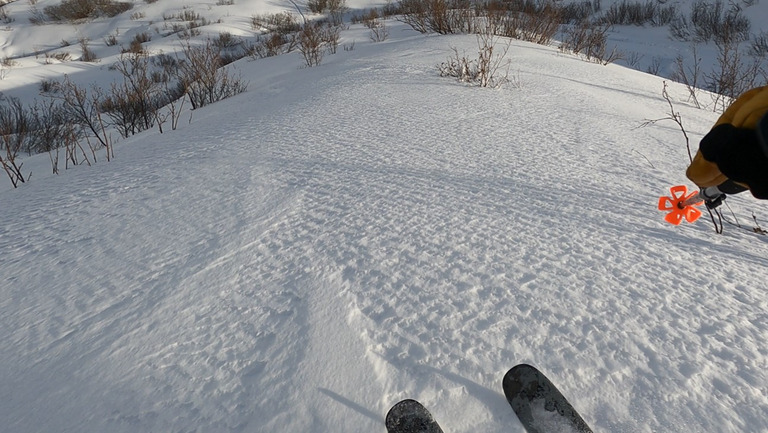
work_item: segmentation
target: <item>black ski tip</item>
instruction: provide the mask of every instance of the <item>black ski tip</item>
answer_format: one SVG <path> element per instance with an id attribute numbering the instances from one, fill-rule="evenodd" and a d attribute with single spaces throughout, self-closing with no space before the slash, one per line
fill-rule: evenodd
<path id="1" fill-rule="evenodd" d="M 553 423 L 566 428 L 566 431 L 577 433 L 592 433 L 592 431 L 574 408 L 556 387 L 541 371 L 529 364 L 520 364 L 511 368 L 504 376 L 502 383 L 505 396 L 528 433 L 545 433 L 550 430 Z"/>
<path id="2" fill-rule="evenodd" d="M 506 397 L 509 402 L 512 402 L 511 398 L 521 395 L 523 391 L 523 385 L 529 382 L 525 378 L 545 377 L 536 367 L 524 363 L 513 366 L 504 376 L 502 382 L 503 389 Z M 526 394 L 526 395 L 530 394 L 531 389 Z"/>
<path id="3" fill-rule="evenodd" d="M 443 433 L 439 426 L 430 413 L 422 404 L 415 400 L 411 399 L 407 399 L 399 402 L 392 407 L 388 412 L 386 416 L 385 423 L 388 433 Z"/>

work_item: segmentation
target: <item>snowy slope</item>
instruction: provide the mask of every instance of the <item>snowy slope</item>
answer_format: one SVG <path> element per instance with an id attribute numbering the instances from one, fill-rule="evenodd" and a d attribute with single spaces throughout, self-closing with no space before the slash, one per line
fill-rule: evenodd
<path id="1" fill-rule="evenodd" d="M 501 377 L 514 363 L 529 362 L 546 371 L 597 432 L 732 432 L 768 430 L 768 376 L 766 372 L 766 238 L 731 227 L 718 236 L 705 220 L 676 228 L 664 223 L 655 203 L 669 186 L 684 183 L 687 156 L 681 131 L 671 122 L 637 129 L 644 120 L 667 116 L 660 78 L 616 66 L 595 65 L 546 47 L 514 42 L 509 54 L 520 88 L 480 89 L 438 77 L 436 66 L 456 48 L 472 53 L 474 36 L 424 36 L 392 21 L 390 41 L 370 43 L 365 28 L 354 26 L 342 36 L 356 48 L 328 57 L 321 67 L 301 69 L 298 53 L 235 65 L 250 83 L 248 92 L 194 112 L 193 122 L 163 135 L 153 131 L 119 142 L 115 160 L 39 178 L 17 190 L 0 190 L 0 326 L 5 336 L 0 358 L 0 419 L 5 432 L 383 432 L 383 414 L 397 400 L 408 397 L 422 400 L 448 432 L 523 432 L 501 393 Z M 685 89 L 672 84 L 670 92 L 694 141 L 706 133 L 717 114 L 688 106 Z M 767 220 L 765 205 L 746 196 L 730 199 L 740 221 Z M 46 154 L 28 160 L 29 167 L 46 166 Z"/>

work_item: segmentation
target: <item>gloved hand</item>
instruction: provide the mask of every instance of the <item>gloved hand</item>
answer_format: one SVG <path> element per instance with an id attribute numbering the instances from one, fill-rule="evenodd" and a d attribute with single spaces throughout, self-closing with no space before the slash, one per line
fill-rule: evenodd
<path id="1" fill-rule="evenodd" d="M 727 196 L 716 186 L 712 187 L 704 188 L 700 191 L 700 196 L 704 198 L 705 204 L 709 209 L 714 209 L 721 205 L 724 200 Z"/>
<path id="2" fill-rule="evenodd" d="M 708 209 L 714 209 L 720 206 L 726 197 L 725 193 L 720 195 L 714 199 L 707 199 L 705 200 L 705 204 Z"/>
<path id="3" fill-rule="evenodd" d="M 728 124 L 722 124 L 712 129 L 701 141 L 699 151 L 705 160 L 716 164 L 720 171 L 732 181 L 748 185 L 753 195 L 757 198 L 768 199 L 768 159 L 759 144 L 756 131 L 751 129 L 736 128 Z"/>

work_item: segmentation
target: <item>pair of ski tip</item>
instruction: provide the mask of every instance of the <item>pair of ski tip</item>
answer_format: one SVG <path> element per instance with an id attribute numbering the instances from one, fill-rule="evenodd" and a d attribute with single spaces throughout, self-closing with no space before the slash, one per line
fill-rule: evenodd
<path id="1" fill-rule="evenodd" d="M 684 220 L 690 223 L 695 222 L 702 214 L 701 210 L 696 207 L 704 203 L 700 197 L 698 189 L 690 192 L 685 185 L 678 185 L 670 188 L 671 196 L 662 196 L 659 198 L 658 209 L 662 211 L 668 212 L 664 219 L 669 223 L 674 225 L 678 225 Z"/>

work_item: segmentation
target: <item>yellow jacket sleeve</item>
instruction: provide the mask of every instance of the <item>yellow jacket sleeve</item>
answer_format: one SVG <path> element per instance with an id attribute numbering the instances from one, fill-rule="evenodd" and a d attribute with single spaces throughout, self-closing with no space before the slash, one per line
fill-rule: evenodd
<path id="1" fill-rule="evenodd" d="M 718 126 L 727 123 L 739 128 L 744 128 L 755 129 L 757 123 L 760 119 L 768 110 L 768 86 L 764 86 L 749 90 L 738 97 L 726 110 L 720 117 L 714 126 Z"/>
<path id="2" fill-rule="evenodd" d="M 761 118 L 768 110 L 768 85 L 749 90 L 738 97 L 719 118 L 713 127 L 713 130 L 719 126 L 727 124 L 737 128 L 754 129 Z M 722 173 L 721 168 L 713 161 L 708 160 L 703 156 L 701 146 L 686 172 L 688 178 L 702 188 L 720 185 L 729 179 Z M 712 142 L 715 136 L 711 130 L 702 142 L 708 139 Z M 719 147 L 732 145 L 732 143 L 717 143 Z"/>

